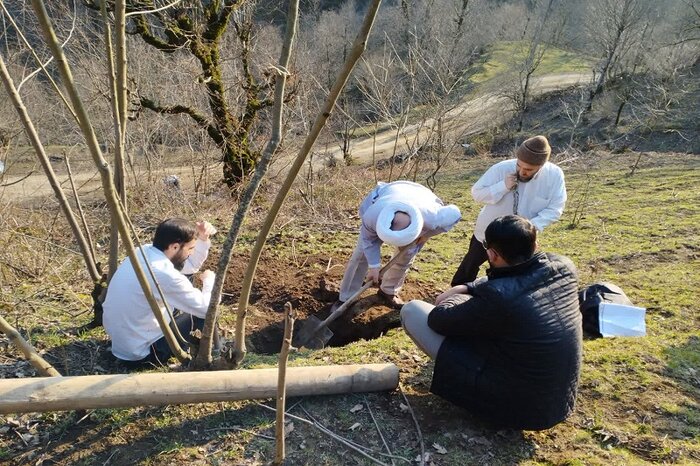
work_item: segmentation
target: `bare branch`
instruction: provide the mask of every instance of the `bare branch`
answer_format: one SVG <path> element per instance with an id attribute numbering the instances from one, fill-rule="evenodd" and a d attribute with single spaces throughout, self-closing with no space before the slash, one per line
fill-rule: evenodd
<path id="1" fill-rule="evenodd" d="M 125 14 L 125 17 L 130 17 L 130 16 L 150 14 L 156 13 L 170 8 L 176 5 L 183 0 L 175 0 L 171 3 L 163 6 L 159 8 L 149 10 L 145 10 L 131 11 Z"/>
<path id="2" fill-rule="evenodd" d="M 7 335 L 10 340 L 14 343 L 17 348 L 21 350 L 25 357 L 30 363 L 39 373 L 41 375 L 51 377 L 60 377 L 61 375 L 55 368 L 39 355 L 36 351 L 21 335 L 18 331 L 14 328 L 0 315 L 0 330 Z"/>

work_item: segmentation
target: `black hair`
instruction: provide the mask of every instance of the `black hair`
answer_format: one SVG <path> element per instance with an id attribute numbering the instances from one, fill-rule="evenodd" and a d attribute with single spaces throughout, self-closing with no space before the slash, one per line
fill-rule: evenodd
<path id="1" fill-rule="evenodd" d="M 499 253 L 506 263 L 512 266 L 526 261 L 532 257 L 536 248 L 537 231 L 535 227 L 528 219 L 515 215 L 509 215 L 495 218 L 487 227 L 485 233 L 485 244 L 489 249 L 493 249 Z"/>
<path id="2" fill-rule="evenodd" d="M 197 232 L 196 224 L 188 220 L 180 218 L 170 218 L 159 224 L 156 229 L 153 240 L 153 244 L 158 250 L 165 251 L 172 243 L 187 243 L 195 239 Z"/>

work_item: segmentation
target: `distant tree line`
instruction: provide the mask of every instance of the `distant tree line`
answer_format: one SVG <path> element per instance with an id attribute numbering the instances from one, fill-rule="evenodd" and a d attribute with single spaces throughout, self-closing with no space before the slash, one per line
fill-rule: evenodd
<path id="1" fill-rule="evenodd" d="M 667 81 L 700 57 L 700 0 L 590 0 L 396 0 L 383 3 L 363 59 L 337 105 L 325 138 L 351 162 L 350 139 L 360 135 L 356 128 L 371 126 L 394 129 L 399 136 L 408 123 L 431 125 L 430 140 L 411 141 L 414 154 L 429 145 L 446 146 L 447 131 L 439 128 L 443 118 L 472 87 L 469 78 L 490 47 L 501 42 L 519 42 L 527 52 L 508 63 L 510 80 L 498 84 L 500 92 L 509 96 L 516 112 L 526 112 L 531 96 L 532 79 L 548 50 L 554 47 L 574 52 L 592 63 L 590 84 L 582 100 L 583 112 L 589 111 L 611 83 L 615 83 L 617 117 L 634 99 L 637 88 Z M 247 176 L 258 161 L 268 131 L 276 58 L 281 47 L 284 6 L 272 1 L 221 0 L 217 1 L 182 0 L 170 8 L 141 14 L 173 2 L 145 0 L 127 1 L 127 24 L 129 61 L 128 110 L 130 125 L 127 147 L 130 157 L 168 157 L 165 148 L 182 148 L 202 152 L 215 152 L 224 163 L 224 178 L 231 186 Z M 309 120 L 325 97 L 336 69 L 344 60 L 366 7 L 367 0 L 302 0 L 298 42 L 291 60 L 284 139 L 307 133 Z M 105 116 L 95 121 L 97 133 L 109 146 L 112 136 L 101 19 L 98 0 L 78 0 L 72 2 L 51 2 L 51 11 L 65 50 L 93 114 Z M 34 16 L 23 0 L 5 0 L 0 35 L 0 49 L 14 71 L 27 76 L 38 67 L 27 42 L 44 62 L 50 57 L 39 39 Z M 74 123 L 49 88 L 44 73 L 39 73 L 21 85 L 27 106 L 43 109 L 36 123 L 49 144 L 70 145 L 80 142 Z M 8 118 L 0 124 L 2 130 L 11 135 L 16 124 L 6 98 L 0 104 Z M 55 74 L 55 64 L 46 63 L 47 72 Z M 9 16 L 23 33 L 23 39 Z"/>

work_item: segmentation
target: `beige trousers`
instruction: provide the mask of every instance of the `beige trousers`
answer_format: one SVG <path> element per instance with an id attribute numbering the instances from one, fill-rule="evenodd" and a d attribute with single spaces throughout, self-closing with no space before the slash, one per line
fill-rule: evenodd
<path id="1" fill-rule="evenodd" d="M 339 301 L 346 301 L 362 287 L 368 268 L 368 264 L 362 248 L 359 240 L 346 267 L 343 278 L 340 285 L 340 290 Z M 383 292 L 389 295 L 396 295 L 402 287 L 409 269 L 413 262 L 417 253 L 421 248 L 414 246 L 408 251 L 395 263 L 385 272 L 382 278 L 380 288 Z M 398 254 L 398 249 L 395 249 L 394 255 Z"/>

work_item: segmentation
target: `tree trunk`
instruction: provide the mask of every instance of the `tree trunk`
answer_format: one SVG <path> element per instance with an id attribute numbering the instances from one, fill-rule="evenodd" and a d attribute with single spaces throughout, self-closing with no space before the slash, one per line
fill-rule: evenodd
<path id="1" fill-rule="evenodd" d="M 247 140 L 242 141 L 236 137 L 231 136 L 224 144 L 223 153 L 223 178 L 227 186 L 232 187 L 237 185 L 253 171 L 260 156 L 258 152 L 253 151 L 250 147 Z"/>
<path id="2" fill-rule="evenodd" d="M 15 345 L 23 354 L 27 360 L 37 371 L 40 375 L 51 377 L 60 377 L 61 375 L 55 368 L 39 355 L 36 351 L 21 335 L 17 330 L 13 327 L 0 315 L 0 329 Z"/>
<path id="3" fill-rule="evenodd" d="M 278 378 L 277 391 L 276 414 L 276 453 L 274 463 L 276 465 L 283 465 L 285 457 L 285 428 L 284 424 L 286 405 L 286 377 L 288 357 L 292 344 L 294 325 L 296 315 L 290 302 L 284 304 L 285 316 L 284 337 L 278 360 Z"/>
<path id="4" fill-rule="evenodd" d="M 283 203 L 297 175 L 336 104 L 337 99 L 340 93 L 345 86 L 353 69 L 366 47 L 366 42 L 382 0 L 373 0 L 370 4 L 360 30 L 357 35 L 350 53 L 327 97 L 321 112 L 317 115 L 311 130 L 293 163 L 283 184 L 271 207 L 258 235 L 244 276 L 240 294 L 235 333 L 235 345 L 234 355 L 236 364 L 240 364 L 246 355 L 245 336 L 245 321 L 247 313 L 252 283 L 260 256 L 268 235 Z"/>
<path id="5" fill-rule="evenodd" d="M 620 104 L 618 108 L 614 125 L 617 126 L 618 126 L 619 122 L 620 122 L 621 114 L 625 105 L 627 102 L 627 100 L 623 100 Z"/>
<path id="6" fill-rule="evenodd" d="M 297 29 L 299 0 L 293 0 L 289 2 L 285 39 L 280 53 L 279 66 L 280 71 L 276 77 L 274 105 L 272 115 L 272 128 L 269 141 L 265 147 L 260 161 L 240 200 L 230 228 L 223 246 L 217 269 L 217 274 L 211 296 L 197 356 L 193 362 L 193 366 L 198 369 L 203 369 L 212 363 L 212 344 L 219 312 L 218 304 L 220 300 L 226 275 L 234 247 L 247 212 L 261 182 L 267 171 L 273 155 L 277 150 L 282 138 L 282 115 L 289 62 Z"/>

